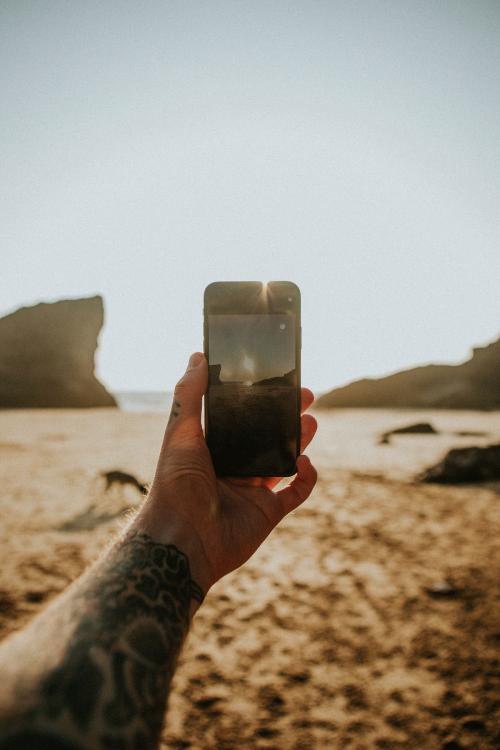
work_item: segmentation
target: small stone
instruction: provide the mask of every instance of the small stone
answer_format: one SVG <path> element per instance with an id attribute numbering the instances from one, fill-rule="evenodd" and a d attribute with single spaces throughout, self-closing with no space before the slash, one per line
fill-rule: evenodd
<path id="1" fill-rule="evenodd" d="M 453 586 L 448 583 L 443 581 L 444 582 L 438 582 L 429 586 L 425 588 L 426 593 L 433 598 L 440 599 L 449 599 L 459 597 L 461 590 Z"/>
<path id="2" fill-rule="evenodd" d="M 30 603 L 37 603 L 41 602 L 45 599 L 46 595 L 46 591 L 28 591 L 25 595 L 25 600 Z"/>
<path id="3" fill-rule="evenodd" d="M 201 710 L 205 710 L 210 709 L 216 705 L 217 703 L 221 701 L 221 698 L 216 696 L 208 696 L 199 699 L 194 702 L 194 705 Z"/>
<path id="4" fill-rule="evenodd" d="M 477 717 L 468 717 L 463 721 L 462 726 L 465 730 L 472 732 L 476 732 L 481 733 L 486 729 L 485 723 L 481 719 Z"/>
<path id="5" fill-rule="evenodd" d="M 455 739 L 451 739 L 444 742 L 442 746 L 442 750 L 464 750 L 464 748 L 462 744 L 456 740 Z"/>

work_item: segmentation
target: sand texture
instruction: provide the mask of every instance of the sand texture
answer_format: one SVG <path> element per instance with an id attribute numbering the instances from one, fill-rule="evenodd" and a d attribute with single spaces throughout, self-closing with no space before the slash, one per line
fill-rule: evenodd
<path id="1" fill-rule="evenodd" d="M 196 617 L 176 675 L 162 748 L 194 750 L 249 748 L 295 750 L 351 748 L 355 750 L 419 748 L 425 750 L 495 749 L 500 747 L 500 544 L 500 485 L 449 487 L 416 484 L 411 479 L 451 447 L 500 441 L 500 413 L 343 410 L 335 413 L 318 413 L 320 425 L 316 442 L 309 452 L 321 474 L 312 498 L 281 524 L 252 560 L 215 586 Z M 165 421 L 164 415 L 104 411 L 7 411 L 0 413 L 0 543 L 3 556 L 0 577 L 0 637 L 18 629 L 63 588 L 110 542 L 129 507 L 137 506 L 141 496 L 135 488 L 114 486 L 106 493 L 100 472 L 120 468 L 147 482 L 151 478 Z M 394 435 L 389 445 L 377 445 L 379 434 L 396 427 L 429 420 L 440 432 L 436 435 Z M 456 431 L 486 431 L 485 437 L 457 436 Z"/>

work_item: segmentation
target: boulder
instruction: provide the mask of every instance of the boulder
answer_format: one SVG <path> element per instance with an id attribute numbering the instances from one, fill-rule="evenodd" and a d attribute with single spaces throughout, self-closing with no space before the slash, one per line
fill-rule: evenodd
<path id="1" fill-rule="evenodd" d="M 448 452 L 442 461 L 424 471 L 419 478 L 421 482 L 449 484 L 468 483 L 500 479 L 500 443 L 483 447 L 470 447 L 453 449 Z"/>
<path id="2" fill-rule="evenodd" d="M 383 433 L 380 437 L 379 444 L 388 444 L 391 435 L 408 434 L 438 434 L 437 430 L 429 423 L 415 423 L 409 425 L 397 428 Z"/>
<path id="3" fill-rule="evenodd" d="M 432 424 L 423 422 L 424 423 L 415 423 L 388 431 L 384 434 L 388 435 L 407 434 L 438 434 L 437 430 L 433 426 Z"/>
<path id="4" fill-rule="evenodd" d="M 429 365 L 406 370 L 378 379 L 363 379 L 333 390 L 318 399 L 316 407 L 323 408 L 341 407 L 426 408 L 471 409 L 489 410 L 500 409 L 500 339 L 486 346 L 474 349 L 471 357 L 466 362 L 456 365 Z"/>
<path id="5" fill-rule="evenodd" d="M 94 358 L 104 318 L 103 300 L 99 295 L 88 298 L 60 301 L 53 303 L 44 303 L 22 308 L 0 319 L 0 408 L 75 407 L 93 407 L 116 406 L 115 399 L 96 378 L 94 372 Z"/>

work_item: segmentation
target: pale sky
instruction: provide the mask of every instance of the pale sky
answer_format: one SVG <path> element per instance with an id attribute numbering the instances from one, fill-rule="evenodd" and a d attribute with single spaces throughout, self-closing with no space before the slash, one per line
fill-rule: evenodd
<path id="1" fill-rule="evenodd" d="M 292 280 L 301 287 L 303 311 L 303 382 L 320 391 L 361 376 L 382 374 L 420 362 L 463 360 L 472 344 L 486 343 L 500 334 L 500 2 L 477 0 L 353 0 L 150 2 L 3 0 L 0 6 L 0 314 L 37 301 L 102 293 L 107 314 L 98 359 L 98 374 L 110 388 L 171 389 L 184 368 L 189 353 L 202 347 L 203 287 L 215 280 Z"/>

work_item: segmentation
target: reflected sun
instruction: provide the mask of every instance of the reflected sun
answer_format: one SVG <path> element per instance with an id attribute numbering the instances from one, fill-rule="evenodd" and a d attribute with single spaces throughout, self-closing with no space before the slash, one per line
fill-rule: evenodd
<path id="1" fill-rule="evenodd" d="M 244 373 L 244 385 L 251 385 L 255 374 L 255 362 L 248 354 L 244 354 L 242 360 L 242 369 Z"/>

